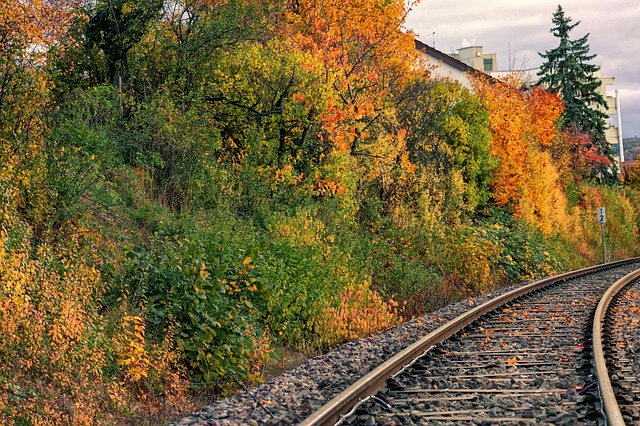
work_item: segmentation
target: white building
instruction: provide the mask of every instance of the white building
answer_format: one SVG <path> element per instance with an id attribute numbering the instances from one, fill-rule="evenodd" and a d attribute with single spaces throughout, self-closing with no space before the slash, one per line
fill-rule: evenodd
<path id="1" fill-rule="evenodd" d="M 476 68 L 452 56 L 446 54 L 415 39 L 416 49 L 421 52 L 423 57 L 433 69 L 432 73 L 436 79 L 448 79 L 460 82 L 462 86 L 471 90 L 471 85 L 469 75 L 483 72 Z"/>

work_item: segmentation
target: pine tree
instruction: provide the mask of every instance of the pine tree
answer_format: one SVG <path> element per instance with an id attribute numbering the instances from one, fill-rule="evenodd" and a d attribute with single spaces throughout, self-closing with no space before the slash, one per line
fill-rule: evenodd
<path id="1" fill-rule="evenodd" d="M 588 34 L 576 40 L 570 40 L 569 33 L 579 25 L 580 21 L 573 23 L 571 17 L 565 16 L 564 9 L 559 5 L 551 20 L 555 26 L 549 31 L 560 41 L 558 47 L 539 54 L 545 60 L 538 73 L 540 79 L 538 84 L 544 86 L 551 91 L 560 93 L 565 104 L 565 110 L 563 118 L 563 129 L 575 133 L 584 133 L 589 135 L 593 146 L 597 148 L 598 155 L 593 163 L 590 177 L 599 177 L 606 182 L 615 182 L 617 173 L 612 169 L 613 161 L 611 157 L 611 150 L 606 140 L 605 133 L 607 126 L 606 102 L 603 96 L 597 91 L 601 84 L 596 74 L 601 67 L 589 63 L 598 55 L 589 53 Z"/>

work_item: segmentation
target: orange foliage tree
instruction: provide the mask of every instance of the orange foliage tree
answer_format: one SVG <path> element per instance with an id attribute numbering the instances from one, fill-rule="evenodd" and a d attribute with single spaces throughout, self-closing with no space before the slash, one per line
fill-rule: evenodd
<path id="1" fill-rule="evenodd" d="M 302 0 L 289 5 L 284 12 L 276 30 L 291 40 L 296 48 L 306 52 L 312 52 L 324 65 L 335 92 L 336 100 L 331 102 L 327 111 L 320 119 L 325 123 L 321 138 L 326 140 L 335 148 L 355 155 L 368 153 L 362 142 L 371 136 L 371 129 L 375 122 L 383 117 L 386 111 L 385 103 L 393 88 L 402 85 L 417 60 L 413 34 L 400 30 L 409 9 L 403 0 L 380 1 L 360 0 L 346 2 L 335 0 Z"/>
<path id="2" fill-rule="evenodd" d="M 563 104 L 559 95 L 545 90 L 537 86 L 528 91 L 521 94 L 526 105 L 526 110 L 530 118 L 526 123 L 526 130 L 534 142 L 543 147 L 553 147 L 558 140 L 558 127 L 560 118 L 564 110 Z"/>
<path id="3" fill-rule="evenodd" d="M 498 206 L 508 205 L 513 212 L 536 226 L 546 234 L 551 233 L 555 225 L 563 224 L 567 221 L 566 212 L 567 203 L 565 193 L 566 188 L 560 177 L 566 172 L 567 163 L 562 161 L 562 151 L 556 147 L 562 143 L 558 127 L 560 118 L 563 112 L 563 105 L 558 95 L 537 87 L 528 92 L 517 89 L 514 81 L 490 81 L 484 77 L 474 78 L 474 88 L 483 101 L 490 117 L 490 128 L 492 136 L 491 150 L 494 155 L 500 158 L 500 163 L 494 171 L 491 185 L 494 200 Z"/>
<path id="4" fill-rule="evenodd" d="M 490 118 L 490 131 L 492 135 L 491 150 L 493 155 L 500 159 L 498 167 L 494 171 L 491 184 L 494 201 L 499 207 L 509 203 L 516 208 L 526 182 L 527 162 L 525 131 L 527 116 L 526 105 L 523 101 L 522 94 L 512 85 L 507 82 L 490 81 L 485 77 L 476 77 L 473 81 L 474 90 L 483 101 Z"/>

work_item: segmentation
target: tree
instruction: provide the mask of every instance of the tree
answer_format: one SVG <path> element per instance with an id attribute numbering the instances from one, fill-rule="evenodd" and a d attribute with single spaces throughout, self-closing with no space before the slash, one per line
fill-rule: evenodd
<path id="1" fill-rule="evenodd" d="M 163 0 L 99 0 L 94 8 L 89 13 L 90 18 L 87 24 L 86 35 L 89 49 L 97 45 L 105 55 L 107 71 L 106 77 L 111 83 L 117 74 L 124 75 L 128 70 L 127 54 L 135 44 L 139 42 L 148 29 L 149 24 L 159 17 L 163 4 Z"/>
<path id="2" fill-rule="evenodd" d="M 324 63 L 338 100 L 327 112 L 324 138 L 336 148 L 356 156 L 372 158 L 380 153 L 371 153 L 371 143 L 379 145 L 374 127 L 384 120 L 390 95 L 395 88 L 401 88 L 417 59 L 413 34 L 400 29 L 411 6 L 417 2 L 413 1 L 408 4 L 402 0 L 379 1 L 363 0 L 345 2 L 338 0 L 317 1 L 313 0 L 301 0 L 294 3 L 285 14 L 285 22 L 279 30 L 304 52 L 311 52 Z"/>
<path id="3" fill-rule="evenodd" d="M 540 79 L 538 84 L 546 86 L 550 91 L 560 93 L 565 106 L 563 121 L 563 129 L 573 132 L 580 132 L 588 134 L 599 155 L 604 156 L 609 160 L 604 163 L 596 162 L 590 168 L 590 177 L 600 176 L 604 181 L 609 182 L 615 181 L 616 172 L 611 167 L 612 163 L 611 152 L 605 137 L 607 115 L 605 111 L 607 105 L 604 97 L 596 90 L 602 85 L 596 74 L 600 67 L 588 62 L 595 58 L 597 54 L 589 54 L 589 46 L 587 42 L 589 34 L 575 40 L 570 40 L 570 33 L 580 22 L 572 23 L 572 19 L 565 15 L 564 11 L 560 5 L 553 15 L 552 22 L 555 26 L 551 30 L 552 34 L 559 39 L 558 47 L 539 54 L 545 61 L 541 66 L 539 73 Z"/>
<path id="4" fill-rule="evenodd" d="M 34 228 L 33 236 L 39 237 L 44 217 L 54 209 L 48 203 L 51 199 L 51 188 L 44 183 L 47 170 L 44 164 L 46 153 L 45 147 L 50 115 L 53 109 L 51 94 L 53 86 L 50 77 L 50 65 L 52 56 L 64 56 L 64 41 L 67 36 L 67 29 L 75 17 L 72 0 L 39 1 L 7 0 L 0 6 L 0 165 L 0 228 L 7 229 L 3 222 L 14 213 L 7 213 L 15 209 L 22 218 Z"/>
<path id="5" fill-rule="evenodd" d="M 490 196 L 489 186 L 493 170 L 497 165 L 497 157 L 491 155 L 488 113 L 482 108 L 481 100 L 457 82 L 428 80 L 423 78 L 417 78 L 405 87 L 405 92 L 397 96 L 401 101 L 396 108 L 400 125 L 407 129 L 406 142 L 411 162 L 419 166 L 417 173 L 446 175 L 445 192 L 454 188 L 448 180 L 459 174 L 464 182 L 463 201 L 454 207 L 457 212 L 464 210 L 472 212 L 488 203 Z"/>
<path id="6" fill-rule="evenodd" d="M 491 153 L 499 158 L 499 164 L 493 171 L 491 186 L 493 200 L 497 206 L 507 206 L 516 216 L 525 220 L 535 226 L 545 234 L 549 234 L 555 229 L 562 228 L 567 221 L 566 210 L 565 182 L 561 178 L 564 173 L 562 167 L 564 163 L 555 159 L 558 153 L 554 145 L 563 140 L 558 134 L 557 124 L 563 112 L 558 94 L 547 92 L 540 88 L 535 88 L 530 92 L 523 92 L 515 85 L 513 80 L 499 81 L 491 81 L 485 77 L 477 76 L 473 81 L 473 89 L 483 102 L 489 116 L 491 137 Z"/>
<path id="7" fill-rule="evenodd" d="M 263 36 L 265 14 L 255 0 L 177 0 L 165 3 L 164 16 L 160 24 L 134 49 L 139 53 L 133 57 L 138 59 L 137 79 L 148 80 L 150 74 L 156 82 L 150 86 L 155 87 L 163 84 L 179 97 L 185 108 L 193 101 L 194 92 L 210 80 L 210 65 L 216 61 L 216 56 L 234 48 L 237 44 L 250 40 L 267 41 L 272 35 Z"/>

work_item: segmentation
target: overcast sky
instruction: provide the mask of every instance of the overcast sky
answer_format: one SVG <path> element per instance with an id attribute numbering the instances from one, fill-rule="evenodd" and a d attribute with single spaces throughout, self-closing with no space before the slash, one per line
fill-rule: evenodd
<path id="1" fill-rule="evenodd" d="M 602 75 L 615 77 L 615 83 L 607 89 L 611 96 L 616 88 L 620 94 L 623 137 L 640 136 L 640 2 L 632 0 L 533 0 L 424 0 L 409 14 L 406 26 L 418 34 L 421 41 L 432 46 L 447 54 L 462 46 L 465 41 L 476 46 L 482 46 L 485 53 L 497 53 L 498 70 L 536 68 L 542 63 L 538 53 L 558 47 L 558 40 L 550 33 L 552 16 L 560 3 L 567 16 L 581 23 L 569 33 L 572 40 L 589 33 L 590 52 L 598 55 L 591 63 L 601 66 Z"/>

